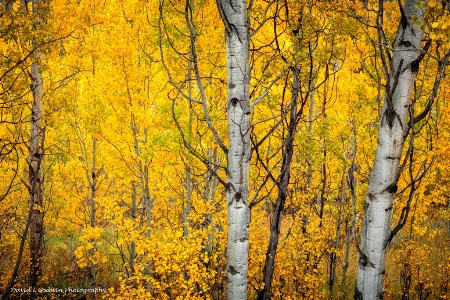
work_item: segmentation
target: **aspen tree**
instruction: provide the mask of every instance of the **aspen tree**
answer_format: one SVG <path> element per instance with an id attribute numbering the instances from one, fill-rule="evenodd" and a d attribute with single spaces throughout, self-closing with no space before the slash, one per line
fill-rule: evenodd
<path id="1" fill-rule="evenodd" d="M 247 285 L 248 275 L 249 225 L 250 211 L 248 205 L 248 182 L 251 150 L 250 141 L 250 114 L 249 91 L 250 67 L 248 62 L 249 56 L 249 27 L 247 17 L 247 8 L 245 0 L 233 1 L 216 0 L 218 9 L 226 30 L 227 83 L 228 87 L 227 106 L 229 146 L 227 156 L 227 172 L 226 195 L 228 219 L 228 233 L 226 279 L 227 283 L 227 299 L 247 299 Z"/>
<path id="2" fill-rule="evenodd" d="M 10 120 L 3 118 L 16 106 L 21 105 L 20 101 L 15 103 L 22 98 L 19 84 L 18 75 L 14 75 L 18 69 L 22 69 L 24 74 L 28 74 L 30 82 L 29 88 L 32 98 L 30 118 L 30 127 L 28 145 L 28 157 L 26 162 L 28 169 L 28 182 L 22 181 L 29 191 L 29 208 L 17 255 L 15 265 L 7 285 L 1 295 L 1 299 L 8 298 L 19 274 L 19 269 L 24 252 L 27 236 L 29 237 L 29 252 L 30 258 L 29 265 L 28 282 L 33 294 L 42 274 L 43 242 L 43 219 L 44 215 L 43 206 L 43 176 L 44 128 L 42 124 L 43 112 L 43 82 L 40 67 L 41 54 L 38 41 L 33 37 L 29 46 L 26 57 L 13 62 L 12 66 L 6 68 L 0 75 L 1 88 L 0 93 L 2 97 L 0 104 L 1 110 L 0 124 L 8 124 L 16 126 L 23 122 L 22 118 L 16 121 L 14 117 Z M 19 170 L 19 160 L 17 146 L 21 137 L 17 136 L 11 140 L 7 141 L 0 137 L 0 162 L 15 152 L 16 156 L 16 164 L 15 173 L 6 190 L 0 196 L 0 202 L 6 199 L 12 188 Z M 1 32 L 1 38 L 7 40 L 9 35 L 17 35 L 14 17 L 14 5 L 16 1 L 10 0 L 2 0 L 0 2 L 6 11 L 12 14 L 9 25 Z M 40 1 L 31 1 L 33 30 L 38 30 L 41 23 L 41 17 L 38 8 Z M 7 55 L 3 61 L 8 65 L 11 61 Z M 21 44 L 15 39 L 16 47 Z M 25 5 L 24 0 L 19 3 Z M 31 61 L 31 66 L 27 63 Z M 9 95 L 13 97 L 4 97 Z"/>
<path id="3" fill-rule="evenodd" d="M 44 216 L 43 205 L 43 189 L 42 191 L 43 176 L 41 169 L 44 153 L 43 145 L 44 139 L 44 128 L 42 123 L 43 113 L 43 105 L 42 101 L 43 93 L 43 82 L 41 73 L 39 69 L 39 61 L 41 53 L 36 51 L 35 59 L 32 64 L 30 76 L 31 82 L 30 87 L 33 97 L 31 117 L 28 164 L 29 164 L 29 185 L 31 209 L 30 232 L 30 267 L 29 284 L 31 288 L 36 287 L 39 279 L 42 274 L 42 269 L 41 265 L 42 261 L 43 233 L 44 235 L 43 220 Z M 36 27 L 40 24 L 38 8 L 39 0 L 31 1 L 33 15 L 37 14 Z M 37 41 L 33 38 L 33 49 L 37 49 Z"/>
<path id="4" fill-rule="evenodd" d="M 409 112 L 410 98 L 421 58 L 420 53 L 422 38 L 424 33 L 421 28 L 414 25 L 413 16 L 420 18 L 423 16 L 423 10 L 417 6 L 417 0 L 405 0 L 402 8 L 400 5 L 401 17 L 394 46 L 395 51 L 390 62 L 390 71 L 387 71 L 387 58 L 384 53 L 384 49 L 381 50 L 381 56 L 385 70 L 386 80 L 385 101 L 380 119 L 377 151 L 370 177 L 368 190 L 365 201 L 365 211 L 363 224 L 357 282 L 355 290 L 355 299 L 382 299 L 384 291 L 383 282 L 385 271 L 385 262 L 393 210 L 393 203 L 399 178 L 399 165 L 405 140 L 409 130 L 407 119 Z M 383 7 L 383 1 L 379 1 L 378 26 L 379 43 L 384 42 L 382 37 Z"/>

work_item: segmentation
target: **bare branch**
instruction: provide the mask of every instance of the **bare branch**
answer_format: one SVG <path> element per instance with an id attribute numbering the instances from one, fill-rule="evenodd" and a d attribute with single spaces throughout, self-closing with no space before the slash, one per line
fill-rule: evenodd
<path id="1" fill-rule="evenodd" d="M 265 97 L 266 97 L 272 87 L 280 78 L 284 76 L 289 69 L 290 68 L 285 68 L 276 78 L 272 80 L 272 82 L 268 85 L 264 91 L 251 105 L 251 111 L 253 111 L 254 107 Z"/>

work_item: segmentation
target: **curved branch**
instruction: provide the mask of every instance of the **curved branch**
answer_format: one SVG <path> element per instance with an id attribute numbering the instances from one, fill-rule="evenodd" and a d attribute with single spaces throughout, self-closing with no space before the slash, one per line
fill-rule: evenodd
<path id="1" fill-rule="evenodd" d="M 192 23 L 192 8 L 190 4 L 189 5 L 189 0 L 186 0 L 186 7 L 185 12 L 186 22 L 189 28 L 190 36 L 191 48 L 191 52 L 193 65 L 195 76 L 202 100 L 203 109 L 207 124 L 214 136 L 216 141 L 225 154 L 228 152 L 226 147 L 220 138 L 212 122 L 209 114 L 209 110 L 207 104 L 206 96 L 202 80 L 201 79 L 200 72 L 198 66 L 198 59 L 195 46 L 196 34 L 194 26 Z"/>

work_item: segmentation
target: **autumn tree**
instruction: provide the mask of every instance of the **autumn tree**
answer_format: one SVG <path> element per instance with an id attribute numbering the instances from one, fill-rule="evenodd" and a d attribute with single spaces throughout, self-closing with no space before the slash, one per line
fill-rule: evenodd
<path id="1" fill-rule="evenodd" d="M 43 224 L 43 219 L 44 215 L 43 208 L 43 173 L 41 170 L 42 162 L 44 158 L 44 145 L 43 106 L 43 84 L 42 76 L 39 70 L 40 66 L 39 60 L 42 53 L 35 50 L 36 59 L 32 62 L 30 75 L 31 83 L 30 87 L 33 97 L 31 116 L 31 122 L 29 152 L 30 152 L 28 161 L 29 165 L 29 185 L 31 209 L 32 211 L 30 218 L 30 275 L 29 279 L 30 285 L 33 289 L 37 286 L 39 278 L 42 274 L 43 238 L 44 231 Z M 35 13 L 36 22 L 35 26 L 39 26 L 41 19 L 39 15 L 39 7 L 40 1 L 31 1 L 33 15 Z M 34 38 L 32 47 L 36 50 L 38 41 Z"/>
<path id="2" fill-rule="evenodd" d="M 27 53 L 20 53 L 24 56 L 12 63 L 10 68 L 6 69 L 2 76 L 2 93 L 5 105 L 1 109 L 8 109 L 7 115 L 14 115 L 15 107 L 28 93 L 17 88 L 27 71 L 31 84 L 29 85 L 32 96 L 31 114 L 30 121 L 31 125 L 28 145 L 29 155 L 27 160 L 28 168 L 28 183 L 23 182 L 29 191 L 30 197 L 29 202 L 30 212 L 27 219 L 15 267 L 8 286 L 3 296 L 7 296 L 13 284 L 18 273 L 18 267 L 22 257 L 25 238 L 29 230 L 30 255 L 29 284 L 32 288 L 36 287 L 42 272 L 41 266 L 43 255 L 43 197 L 42 193 L 43 175 L 41 167 L 43 156 L 43 145 L 44 127 L 42 123 L 43 113 L 42 103 L 43 91 L 42 76 L 39 69 L 40 67 L 41 49 L 47 42 L 38 37 L 42 20 L 39 9 L 40 1 L 32 1 L 31 6 L 31 12 L 28 14 L 28 5 L 26 10 L 19 5 L 18 11 L 25 12 L 31 19 L 27 26 L 32 26 L 32 31 L 28 33 L 31 37 L 29 45 L 22 45 L 30 49 Z M 22 21 L 19 14 L 14 13 L 13 1 L 1 1 L 7 13 L 12 17 L 2 36 L 11 41 L 24 39 L 18 31 L 17 25 Z M 22 120 L 14 120 L 9 124 L 20 124 Z M 7 144 L 4 149 L 10 151 Z M 18 72 L 21 68 L 24 72 Z M 28 22 L 24 22 L 25 27 Z"/>
<path id="3" fill-rule="evenodd" d="M 249 58 L 249 52 L 250 34 L 247 17 L 247 1 L 240 1 L 236 3 L 218 0 L 217 4 L 220 15 L 225 27 L 226 37 L 227 73 L 227 83 L 228 87 L 227 96 L 228 135 L 229 145 L 227 151 L 227 175 L 226 192 L 228 220 L 227 267 L 227 299 L 247 299 L 248 260 L 248 230 L 250 219 L 250 212 L 248 206 L 248 182 L 251 150 L 250 139 L 250 116 L 251 112 L 249 94 L 250 73 Z"/>
<path id="4" fill-rule="evenodd" d="M 378 144 L 365 201 L 365 211 L 361 243 L 360 255 L 358 267 L 358 279 L 355 291 L 355 299 L 382 299 L 384 291 L 383 280 L 386 268 L 385 263 L 388 246 L 394 236 L 402 226 L 397 226 L 391 230 L 391 223 L 393 211 L 393 202 L 398 189 L 399 180 L 404 164 L 401 165 L 403 147 L 410 131 L 414 131 L 414 124 L 422 120 L 432 107 L 427 108 L 421 113 L 414 115 L 411 102 L 411 96 L 415 83 L 420 64 L 426 53 L 430 49 L 431 41 L 422 46 L 422 41 L 424 34 L 424 27 L 415 21 L 423 19 L 424 11 L 420 1 L 407 1 L 398 3 L 400 14 L 400 19 L 395 41 L 393 45 L 396 51 L 391 54 L 385 33 L 384 22 L 384 4 L 382 0 L 378 4 L 376 20 L 378 52 L 380 56 L 382 70 L 385 77 L 385 88 L 384 105 L 381 111 L 379 123 Z M 435 84 L 439 85 L 441 75 L 439 70 Z M 429 99 L 429 103 L 433 102 L 437 88 Z M 403 218 L 407 217 L 403 210 L 402 214 Z M 414 190 L 414 178 L 411 189 Z"/>

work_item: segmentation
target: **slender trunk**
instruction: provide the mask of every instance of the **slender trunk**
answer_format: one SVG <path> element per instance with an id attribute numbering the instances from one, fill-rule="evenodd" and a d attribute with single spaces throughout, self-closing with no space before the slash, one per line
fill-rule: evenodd
<path id="1" fill-rule="evenodd" d="M 193 68 L 192 64 L 193 58 L 193 53 L 191 49 L 190 53 L 190 57 L 188 65 L 188 86 L 189 106 L 189 126 L 188 130 L 189 134 L 189 138 L 192 138 L 193 120 L 193 112 L 191 100 L 192 98 L 192 74 Z"/>
<path id="2" fill-rule="evenodd" d="M 151 203 L 149 186 L 148 181 L 149 177 L 148 166 L 148 161 L 140 158 L 141 152 L 139 148 L 138 131 L 138 127 L 135 121 L 134 115 L 132 112 L 131 117 L 131 127 L 133 134 L 133 142 L 134 150 L 136 157 L 139 173 L 139 177 L 142 196 L 142 201 L 145 207 L 146 217 L 146 224 L 147 228 L 146 233 L 147 238 L 150 238 L 151 230 L 150 232 L 151 220 L 151 210 L 152 208 Z M 148 143 L 147 142 L 147 129 L 144 128 L 144 137 L 145 135 L 144 144 Z M 129 96 L 130 102 L 131 104 L 131 96 Z"/>
<path id="3" fill-rule="evenodd" d="M 309 135 L 308 139 L 310 146 L 313 141 L 313 123 L 314 117 L 315 95 L 315 82 L 311 78 L 311 84 L 310 101 L 309 105 L 308 126 L 308 131 Z M 307 184 L 309 189 L 313 188 L 312 187 L 313 172 L 312 163 L 312 157 L 308 152 L 307 159 L 308 168 L 307 179 Z M 306 233 L 307 229 L 308 221 L 308 217 L 307 213 L 302 213 L 302 233 Z M 310 53 L 312 53 L 311 44 L 310 47 Z M 310 204 L 313 205 L 313 203 Z"/>
<path id="4" fill-rule="evenodd" d="M 351 243 L 350 245 L 351 237 L 351 232 L 352 228 L 349 224 L 348 220 L 345 221 L 346 233 L 346 247 L 345 258 L 343 266 L 342 281 L 341 281 L 343 286 L 344 285 L 346 281 L 346 277 L 348 269 L 349 263 L 350 251 Z"/>
<path id="5" fill-rule="evenodd" d="M 212 171 L 208 171 L 207 174 L 205 193 L 205 201 L 209 202 L 210 207 L 214 207 L 214 200 L 218 182 L 217 177 L 213 175 Z M 216 166 L 218 165 L 218 157 L 217 148 L 207 150 L 209 154 L 209 167 L 214 170 L 217 170 Z M 208 230 L 206 250 L 209 254 L 212 249 L 212 243 L 214 231 L 214 226 L 212 229 Z M 213 217 L 212 213 L 207 213 L 206 219 L 204 223 L 206 227 L 211 226 Z"/>
<path id="6" fill-rule="evenodd" d="M 39 279 L 42 274 L 41 264 L 42 256 L 43 234 L 43 216 L 44 218 L 43 207 L 42 174 L 40 171 L 43 158 L 43 136 L 44 128 L 42 127 L 43 107 L 42 101 L 43 91 L 43 84 L 42 77 L 39 70 L 39 66 L 36 57 L 36 61 L 32 63 L 31 72 L 31 88 L 33 97 L 31 123 L 29 147 L 29 180 L 31 208 L 30 237 L 30 267 L 29 286 L 33 289 L 37 284 Z M 33 2 L 33 11 L 35 11 L 35 5 Z"/>
<path id="7" fill-rule="evenodd" d="M 44 129 L 42 125 L 43 111 L 43 105 L 42 101 L 43 91 L 43 83 L 42 76 L 39 70 L 39 60 L 41 53 L 37 50 L 35 60 L 32 64 L 31 69 L 31 84 L 30 86 L 33 98 L 31 117 L 29 149 L 29 156 L 28 160 L 29 166 L 29 178 L 31 217 L 30 222 L 30 268 L 29 285 L 32 289 L 34 295 L 34 290 L 42 274 L 42 269 L 41 265 L 42 261 L 43 229 L 43 220 L 44 216 L 43 209 L 43 194 L 42 185 L 43 179 L 41 169 L 44 153 L 43 145 L 44 139 Z M 37 4 L 37 0 L 32 2 L 32 13 L 38 15 Z M 33 39 L 33 49 L 37 49 L 37 41 Z M 39 17 L 35 23 L 35 26 L 39 26 Z"/>
<path id="8" fill-rule="evenodd" d="M 146 228 L 145 232 L 147 240 L 150 240 L 151 232 L 152 208 L 152 201 L 150 196 L 149 183 L 149 178 L 148 161 L 140 158 L 141 153 L 139 148 L 138 131 L 138 127 L 135 121 L 134 115 L 132 112 L 131 117 L 131 127 L 133 134 L 134 151 L 138 162 L 139 177 L 142 196 L 142 201 L 145 208 L 146 224 Z M 145 267 L 145 274 L 149 276 L 151 269 L 151 263 L 152 262 L 148 261 Z M 148 143 L 147 142 L 147 130 L 148 129 L 144 128 L 144 144 Z M 150 283 L 147 283 L 146 287 L 149 292 L 151 288 Z M 147 256 L 147 249 L 146 251 L 143 256 Z M 131 97 L 129 93 L 130 104 L 131 102 Z"/>
<path id="9" fill-rule="evenodd" d="M 319 214 L 320 222 L 319 227 L 322 227 L 323 223 L 323 217 L 325 202 L 325 196 L 327 180 L 327 168 L 326 170 L 327 152 L 326 147 L 327 141 L 326 136 L 323 141 L 323 151 L 322 174 L 322 181 L 321 179 L 322 184 L 320 194 L 318 197 L 319 203 Z M 325 71 L 325 82 L 323 86 L 323 101 L 322 103 L 323 115 L 322 115 L 324 119 L 327 119 L 326 106 L 328 99 L 328 87 L 329 69 L 327 64 Z"/>
<path id="10" fill-rule="evenodd" d="M 283 157 L 280 175 L 278 185 L 278 194 L 272 219 L 270 229 L 270 236 L 268 248 L 266 255 L 265 265 L 263 271 L 264 288 L 258 293 L 258 299 L 270 299 L 270 289 L 271 289 L 273 273 L 275 268 L 275 257 L 279 239 L 282 213 L 284 209 L 285 201 L 287 197 L 290 174 L 290 167 L 293 155 L 294 147 L 294 138 L 297 128 L 297 110 L 299 86 L 298 78 L 299 74 L 299 70 L 294 67 L 293 72 L 292 98 L 288 133 L 283 144 Z"/>
<path id="11" fill-rule="evenodd" d="M 2 293 L 0 297 L 0 300 L 3 299 L 9 299 L 12 290 L 11 290 L 15 283 L 15 278 L 17 277 L 19 270 L 20 265 L 22 260 L 23 252 L 25 248 L 26 237 L 27 237 L 31 221 L 31 217 L 32 211 L 31 206 L 29 211 L 28 218 L 21 240 L 17 257 L 13 271 L 7 286 L 6 287 Z"/>
<path id="12" fill-rule="evenodd" d="M 152 210 L 152 199 L 151 199 L 149 190 L 148 185 L 148 167 L 145 167 L 144 170 L 146 186 L 145 187 L 145 194 L 144 199 L 146 215 L 146 225 L 147 229 L 146 232 L 146 236 L 149 240 L 150 238 L 151 234 L 151 230 Z"/>
<path id="13" fill-rule="evenodd" d="M 393 201 L 397 188 L 397 183 L 399 175 L 399 163 L 408 129 L 407 119 L 411 93 L 419 63 L 417 59 L 420 53 L 415 49 L 421 49 L 421 44 L 423 33 L 420 28 L 414 27 L 412 17 L 416 16 L 420 19 L 423 15 L 423 10 L 416 7 L 418 0 L 405 0 L 404 6 L 395 44 L 396 50 L 393 55 L 389 79 L 387 83 L 385 100 L 380 121 L 378 144 L 374 163 L 370 178 L 365 204 L 365 211 L 361 242 L 361 253 L 358 266 L 358 276 L 355 291 L 355 299 L 382 299 L 384 291 L 383 284 L 383 278 L 385 271 L 385 260 L 392 216 Z"/>
<path id="14" fill-rule="evenodd" d="M 211 170 L 209 169 L 214 169 L 213 153 L 212 155 L 213 149 L 209 147 L 208 152 L 208 164 L 206 174 L 205 182 L 205 186 L 203 198 L 206 203 L 210 199 L 212 186 L 211 187 L 212 180 L 214 176 Z M 210 216 L 210 214 L 208 214 L 206 219 L 205 224 L 208 225 L 208 216 Z"/>
<path id="15" fill-rule="evenodd" d="M 151 228 L 152 208 L 152 203 L 150 196 L 149 183 L 149 179 L 148 160 L 141 158 L 141 152 L 139 146 L 139 137 L 138 139 L 139 126 L 137 125 L 133 111 L 133 100 L 130 89 L 126 65 L 123 60 L 123 68 L 125 72 L 126 86 L 127 93 L 131 112 L 130 119 L 131 117 L 130 125 L 133 135 L 133 146 L 136 157 L 137 166 L 139 171 L 139 177 L 142 196 L 142 202 L 145 208 L 146 218 L 146 236 L 149 240 L 151 233 L 150 226 Z M 143 132 L 144 136 L 144 141 L 142 142 L 145 146 L 148 142 L 148 130 L 144 126 Z M 137 185 L 133 184 L 133 199 L 136 200 L 137 196 L 136 186 Z M 150 270 L 150 264 L 145 267 L 147 274 L 148 274 Z M 150 81 L 148 81 L 147 89 L 150 90 L 149 87 Z M 144 90 L 146 89 L 145 80 L 144 78 Z M 134 242 L 131 243 L 134 245 Z"/>
<path id="16" fill-rule="evenodd" d="M 191 206 L 192 190 L 192 179 L 189 167 L 186 165 L 185 169 L 186 173 L 186 196 L 185 201 L 186 199 L 185 206 L 183 212 L 183 236 L 187 236 L 189 232 L 189 218 Z M 193 120 L 193 115 L 192 104 L 191 102 L 193 89 L 192 86 L 193 56 L 192 48 L 190 52 L 190 57 L 188 65 L 188 85 L 189 107 L 189 118 L 188 127 L 189 137 L 192 138 Z M 191 2 L 190 5 L 194 5 Z"/>
<path id="17" fill-rule="evenodd" d="M 336 228 L 336 232 L 334 244 L 334 249 L 339 249 L 340 237 L 341 226 L 342 226 L 343 211 L 345 203 L 345 175 L 343 175 L 341 182 L 340 194 L 339 207 L 337 223 Z M 329 280 L 330 298 L 333 299 L 333 290 L 336 277 L 336 269 L 337 255 L 336 250 L 333 250 L 331 254 L 330 263 L 330 275 Z"/>
<path id="18" fill-rule="evenodd" d="M 250 140 L 250 118 L 249 85 L 250 77 L 249 54 L 249 26 L 247 18 L 247 1 L 243 0 L 230 1 L 216 0 L 219 12 L 226 29 L 226 49 L 227 65 L 228 99 L 227 110 L 229 147 L 227 155 L 227 176 L 226 191 L 228 230 L 226 277 L 227 283 L 227 299 L 247 299 L 249 233 L 250 211 L 248 205 L 248 182 L 251 151 Z"/>
<path id="19" fill-rule="evenodd" d="M 183 231 L 184 236 L 187 236 L 189 232 L 189 217 L 190 213 L 193 188 L 192 185 L 192 178 L 191 173 L 189 167 L 186 166 L 185 171 L 186 169 L 186 200 L 183 215 L 183 220 L 184 224 Z"/>
<path id="20" fill-rule="evenodd" d="M 97 144 L 96 146 L 97 141 L 95 137 L 93 137 L 92 150 L 92 162 L 90 187 L 91 193 L 90 206 L 91 204 L 90 211 L 90 225 L 92 228 L 95 227 L 96 207 L 96 198 L 95 200 L 96 194 L 97 183 L 96 166 L 96 150 Z M 91 288 L 95 288 L 96 282 L 96 274 L 95 265 L 92 259 L 94 257 L 97 246 L 96 241 L 92 240 L 91 242 L 95 245 L 90 251 L 90 255 L 91 259 L 90 261 L 88 279 L 89 277 L 89 285 Z M 90 299 L 95 299 L 95 294 L 91 292 Z"/>
<path id="21" fill-rule="evenodd" d="M 145 195 L 144 200 L 146 216 L 146 234 L 147 240 L 150 240 L 151 235 L 151 231 L 152 209 L 152 199 L 150 198 L 150 194 L 148 186 L 148 167 L 146 167 L 144 173 L 146 174 L 145 178 L 147 183 L 145 191 Z M 145 274 L 149 276 L 152 268 L 152 264 L 151 261 L 147 261 L 147 263 L 145 267 Z M 146 285 L 147 290 L 151 292 L 151 285 L 149 281 Z M 146 257 L 148 253 L 148 250 L 146 250 L 144 254 Z"/>
<path id="22" fill-rule="evenodd" d="M 326 166 L 327 152 L 325 148 L 323 151 L 322 174 L 322 185 L 319 200 L 320 198 L 319 209 L 319 218 L 320 220 L 319 227 L 322 227 L 323 223 L 323 217 L 325 202 L 325 197 L 327 178 L 327 171 Z M 325 145 L 325 140 L 324 142 L 324 147 Z"/>
<path id="23" fill-rule="evenodd" d="M 70 251 L 69 257 L 70 261 L 69 269 L 68 270 L 64 277 L 64 279 L 71 278 L 74 267 L 74 265 L 76 257 L 74 251 L 75 253 L 75 247 L 73 239 L 73 234 L 72 234 L 69 239 L 68 244 L 67 244 Z"/>
<path id="24" fill-rule="evenodd" d="M 314 87 L 315 85 L 313 79 L 311 82 L 312 89 L 310 93 L 310 103 L 309 110 L 308 123 L 309 143 L 311 144 L 313 139 L 312 136 L 313 121 L 314 115 L 315 94 Z M 313 173 L 312 166 L 312 159 L 311 155 L 308 154 L 307 162 L 308 164 L 308 188 L 312 188 L 312 171 Z"/>
<path id="25" fill-rule="evenodd" d="M 137 188 L 135 183 L 133 181 L 132 188 L 132 198 L 131 213 L 131 217 L 133 221 L 133 224 L 135 224 L 137 215 Z M 130 250 L 129 266 L 131 271 L 131 276 L 135 276 L 135 269 L 136 249 L 136 245 L 134 241 L 131 241 Z"/>

